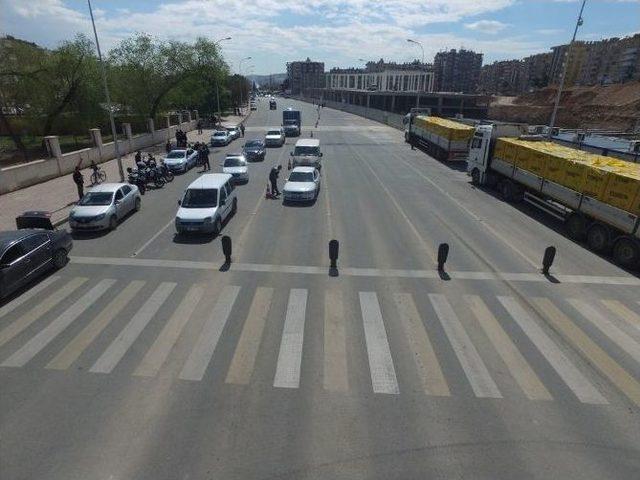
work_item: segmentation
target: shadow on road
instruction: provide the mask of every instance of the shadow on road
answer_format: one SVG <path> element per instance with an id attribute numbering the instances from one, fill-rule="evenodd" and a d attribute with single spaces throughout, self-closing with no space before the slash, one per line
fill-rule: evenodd
<path id="1" fill-rule="evenodd" d="M 214 241 L 219 235 L 212 233 L 203 233 L 181 234 L 176 233 L 173 238 L 173 242 L 179 244 L 190 244 L 195 245 L 204 244 L 208 244 Z"/>

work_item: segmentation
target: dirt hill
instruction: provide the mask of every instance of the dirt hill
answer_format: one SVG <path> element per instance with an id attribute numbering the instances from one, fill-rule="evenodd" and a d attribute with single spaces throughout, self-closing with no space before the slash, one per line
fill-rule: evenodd
<path id="1" fill-rule="evenodd" d="M 640 130 L 640 82 L 632 82 L 623 84 L 589 87 L 573 87 L 563 91 L 558 116 L 557 125 L 566 128 L 588 128 L 614 130 L 631 132 Z M 507 100 L 503 98 L 497 99 L 491 103 L 489 111 L 489 118 L 500 120 L 524 122 L 531 124 L 547 124 L 550 118 L 557 89 L 550 87 Z"/>

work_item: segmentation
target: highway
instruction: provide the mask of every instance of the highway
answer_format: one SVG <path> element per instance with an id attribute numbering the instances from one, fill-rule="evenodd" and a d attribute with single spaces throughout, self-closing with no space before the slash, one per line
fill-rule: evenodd
<path id="1" fill-rule="evenodd" d="M 0 306 L 0 477 L 7 480 L 391 479 L 640 479 L 640 279 L 563 236 L 560 225 L 525 205 L 508 205 L 488 191 L 472 188 L 462 164 L 445 165 L 404 143 L 401 131 L 343 112 L 278 97 L 278 110 L 271 111 L 263 98 L 246 123 L 245 139 L 263 136 L 269 126 L 280 126 L 284 106 L 302 109 L 302 136 L 320 139 L 323 158 L 321 193 L 313 204 L 292 206 L 264 198 L 269 168 L 282 163 L 281 187 L 295 138 L 288 138 L 285 147 L 268 149 L 265 162 L 250 164 L 250 182 L 238 187 L 238 212 L 222 229 L 233 240 L 233 265 L 225 272 L 219 237 L 177 238 L 173 222 L 181 192 L 201 173 L 196 168 L 144 196 L 142 210 L 123 221 L 113 233 L 76 236 L 70 264 Z M 543 251 L 552 244 L 559 251 L 549 277 L 540 274 Z M 338 275 L 329 276 L 328 241 L 340 240 Z M 225 153 L 241 150 L 243 138 L 211 152 L 214 172 Z M 446 241 L 450 247 L 445 273 L 436 271 L 438 245 Z"/>

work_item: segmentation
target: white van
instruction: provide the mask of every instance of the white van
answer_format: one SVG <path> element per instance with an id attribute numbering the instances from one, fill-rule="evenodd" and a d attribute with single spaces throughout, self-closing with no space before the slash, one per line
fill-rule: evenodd
<path id="1" fill-rule="evenodd" d="M 176 230 L 179 234 L 193 232 L 220 234 L 223 222 L 237 211 L 237 198 L 232 179 L 232 175 L 216 173 L 202 175 L 188 186 L 178 203 L 180 207 L 176 213 L 175 222 Z"/>
<path id="2" fill-rule="evenodd" d="M 318 139 L 301 139 L 296 142 L 294 149 L 290 154 L 292 158 L 293 167 L 300 166 L 311 166 L 317 169 L 321 168 L 320 160 L 323 154 L 320 150 L 320 143 Z"/>

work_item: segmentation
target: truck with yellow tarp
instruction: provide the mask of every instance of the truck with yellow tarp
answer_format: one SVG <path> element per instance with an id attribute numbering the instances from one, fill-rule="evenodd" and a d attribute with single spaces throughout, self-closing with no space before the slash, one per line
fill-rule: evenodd
<path id="1" fill-rule="evenodd" d="M 413 145 L 421 146 L 429 155 L 439 160 L 447 161 L 466 160 L 468 153 L 470 140 L 474 133 L 474 127 L 455 121 L 439 117 L 427 115 L 412 115 L 405 133 L 405 140 Z"/>
<path id="2" fill-rule="evenodd" d="M 603 253 L 611 252 L 616 262 L 628 268 L 640 268 L 640 164 L 585 152 L 547 141 L 543 138 L 530 136 L 504 137 L 499 135 L 494 125 L 477 125 L 471 140 L 467 162 L 467 171 L 474 184 L 496 188 L 506 201 L 526 201 L 563 221 L 570 237 L 577 240 L 585 240 L 591 250 Z"/>

